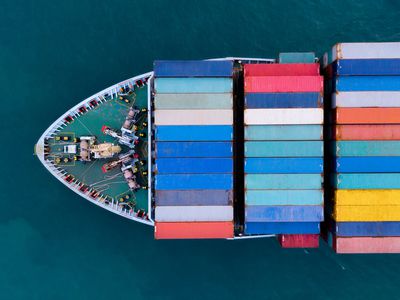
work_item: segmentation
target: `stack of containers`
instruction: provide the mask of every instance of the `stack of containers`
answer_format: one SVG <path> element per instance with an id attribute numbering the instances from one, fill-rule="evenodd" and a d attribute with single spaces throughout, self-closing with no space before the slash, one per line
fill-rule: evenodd
<path id="1" fill-rule="evenodd" d="M 233 63 L 229 61 L 156 61 L 154 66 L 155 80 L 154 112 L 155 140 L 155 239 L 222 238 L 232 238 L 234 233 L 233 218 L 233 87 L 232 79 Z"/>
<path id="2" fill-rule="evenodd" d="M 330 223 L 330 242 L 337 253 L 400 253 L 400 247 L 400 53 L 400 43 L 343 43 L 334 46 L 331 53 L 323 58 L 329 62 L 327 72 L 332 78 L 333 133 L 332 152 L 335 163 L 332 201 L 330 209 L 333 219 Z"/>
<path id="3" fill-rule="evenodd" d="M 282 247 L 318 247 L 319 243 L 320 222 L 323 221 L 323 127 L 323 115 L 322 102 L 323 80 L 319 73 L 319 64 L 313 63 L 314 57 L 311 63 L 251 64 L 244 65 L 245 97 L 245 109 L 244 113 L 245 139 L 245 234 L 277 234 Z"/>

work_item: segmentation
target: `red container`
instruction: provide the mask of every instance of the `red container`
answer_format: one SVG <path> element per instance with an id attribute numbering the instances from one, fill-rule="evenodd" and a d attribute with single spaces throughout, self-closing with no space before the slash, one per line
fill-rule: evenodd
<path id="1" fill-rule="evenodd" d="M 400 125 L 337 125 L 334 134 L 334 139 L 339 140 L 400 140 Z"/>
<path id="2" fill-rule="evenodd" d="M 233 226 L 233 222 L 156 222 L 154 231 L 155 235 L 155 239 L 214 239 L 219 238 L 223 239 L 228 238 L 233 238 L 234 230 Z"/>
<path id="3" fill-rule="evenodd" d="M 336 124 L 395 124 L 400 123 L 400 108 L 337 108 L 335 113 L 336 119 Z"/>
<path id="4" fill-rule="evenodd" d="M 245 77 L 250 76 L 319 76 L 319 64 L 313 63 L 309 63 L 307 64 L 246 64 L 244 67 L 244 73 Z"/>
<path id="5" fill-rule="evenodd" d="M 286 92 L 323 92 L 323 78 L 320 76 L 258 76 L 254 77 L 250 76 L 251 77 L 245 77 L 245 93 L 265 93 L 269 92 L 273 93 Z"/>
<path id="6" fill-rule="evenodd" d="M 350 237 L 346 238 L 336 237 L 333 244 L 334 250 L 338 253 L 346 254 L 350 254 L 361 253 L 359 254 L 368 253 L 400 253 L 400 237 Z"/>
<path id="7" fill-rule="evenodd" d="M 278 240 L 282 248 L 318 248 L 319 246 L 319 235 L 317 234 L 301 234 L 293 235 L 283 234 L 285 235 L 280 235 L 278 236 Z"/>

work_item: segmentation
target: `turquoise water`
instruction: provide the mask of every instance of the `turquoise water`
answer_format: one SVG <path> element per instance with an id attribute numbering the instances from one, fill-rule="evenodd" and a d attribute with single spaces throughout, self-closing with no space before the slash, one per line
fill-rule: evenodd
<path id="1" fill-rule="evenodd" d="M 336 255 L 324 244 L 317 250 L 281 250 L 274 239 L 232 242 L 228 241 L 153 241 L 152 228 L 131 222 L 94 206 L 67 189 L 49 174 L 32 154 L 34 144 L 42 132 L 60 115 L 82 99 L 116 82 L 151 69 L 153 59 L 196 59 L 227 56 L 274 57 L 281 51 L 313 50 L 320 54 L 337 41 L 400 41 L 399 1 L 315 1 L 104 1 L 38 1 L 2 0 L 0 4 L 0 75 L 1 107 L 0 111 L 2 170 L 0 185 L 2 206 L 0 213 L 0 299 L 288 299 L 353 299 L 400 298 L 398 287 L 400 283 L 400 255 Z"/>

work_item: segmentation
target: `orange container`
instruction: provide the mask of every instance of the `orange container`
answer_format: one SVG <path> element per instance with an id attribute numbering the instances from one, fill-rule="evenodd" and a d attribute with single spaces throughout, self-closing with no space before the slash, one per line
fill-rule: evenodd
<path id="1" fill-rule="evenodd" d="M 155 239 L 215 239 L 219 238 L 223 239 L 228 238 L 233 238 L 234 230 L 233 226 L 233 222 L 155 222 Z"/>
<path id="2" fill-rule="evenodd" d="M 337 125 L 334 134 L 334 139 L 339 140 L 400 140 L 400 125 Z"/>
<path id="3" fill-rule="evenodd" d="M 396 124 L 400 123 L 400 108 L 336 108 L 336 123 L 339 124 Z"/>
<path id="4" fill-rule="evenodd" d="M 334 247 L 336 252 L 345 254 L 366 253 L 400 253 L 400 237 L 352 237 L 346 238 L 336 237 L 334 243 Z"/>

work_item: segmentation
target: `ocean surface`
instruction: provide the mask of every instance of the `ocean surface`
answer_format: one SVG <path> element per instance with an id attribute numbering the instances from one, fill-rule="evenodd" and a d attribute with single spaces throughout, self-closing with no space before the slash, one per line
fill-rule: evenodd
<path id="1" fill-rule="evenodd" d="M 33 146 L 44 130 L 65 111 L 83 99 L 119 81 L 150 70 L 154 59 L 198 59 L 229 56 L 274 57 L 281 51 L 315 51 L 319 56 L 336 42 L 383 41 L 400 41 L 400 2 L 396 0 L 334 1 L 305 0 L 301 1 L 206 0 L 198 1 L 132 1 L 78 0 L 63 1 L 1 0 L 0 5 L 0 132 L 1 137 L 0 226 L 0 299 L 286 299 L 400 299 L 400 255 L 335 255 L 324 242 L 318 250 L 282 250 L 274 239 L 235 241 L 155 241 L 151 227 L 129 221 L 93 205 L 66 188 L 48 173 L 33 154 Z"/>

